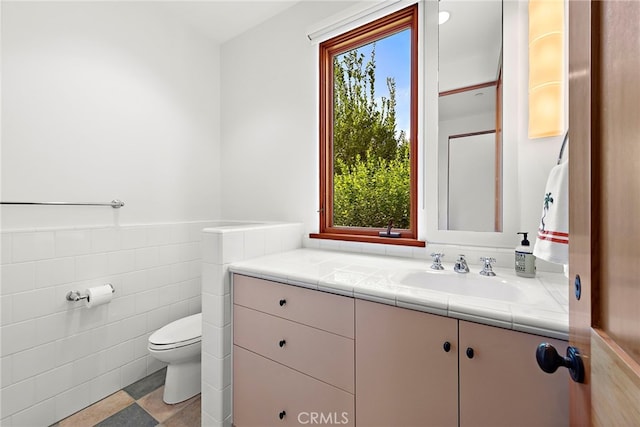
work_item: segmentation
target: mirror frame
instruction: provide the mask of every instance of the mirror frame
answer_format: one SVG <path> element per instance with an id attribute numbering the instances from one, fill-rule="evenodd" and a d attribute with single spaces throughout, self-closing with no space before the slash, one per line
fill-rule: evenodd
<path id="1" fill-rule="evenodd" d="M 424 37 L 425 51 L 432 53 L 425 56 L 425 99 L 424 126 L 425 150 L 424 156 L 425 172 L 425 182 L 426 238 L 428 243 L 513 248 L 517 243 L 516 235 L 520 221 L 520 201 L 518 197 L 518 168 L 517 145 L 522 108 L 518 108 L 526 99 L 518 92 L 519 60 L 519 35 L 522 30 L 518 2 L 503 1 L 503 34 L 512 35 L 503 39 L 503 66 L 502 70 L 503 110 L 502 137 L 503 141 L 503 156 L 502 160 L 503 180 L 502 196 L 503 210 L 502 232 L 484 232 L 449 230 L 440 230 L 438 222 L 439 203 L 438 196 L 438 159 L 440 155 L 438 144 L 438 107 L 439 89 L 437 80 L 428 76 L 438 76 L 438 2 L 425 2 L 426 15 Z"/>

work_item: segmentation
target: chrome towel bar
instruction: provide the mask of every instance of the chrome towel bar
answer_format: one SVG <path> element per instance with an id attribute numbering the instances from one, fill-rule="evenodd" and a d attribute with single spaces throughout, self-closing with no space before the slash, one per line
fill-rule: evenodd
<path id="1" fill-rule="evenodd" d="M 0 202 L 0 204 L 5 205 L 56 205 L 79 206 L 110 206 L 115 209 L 119 209 L 125 205 L 125 203 L 117 199 L 115 199 L 108 203 L 85 203 L 63 202 Z"/>

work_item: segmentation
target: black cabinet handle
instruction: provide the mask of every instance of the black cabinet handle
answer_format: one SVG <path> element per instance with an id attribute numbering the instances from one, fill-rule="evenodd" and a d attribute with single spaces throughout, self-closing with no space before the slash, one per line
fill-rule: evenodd
<path id="1" fill-rule="evenodd" d="M 279 343 L 279 347 L 281 347 L 281 348 L 285 346 L 286 342 L 286 340 L 282 339 L 284 340 L 280 340 Z"/>
<path id="2" fill-rule="evenodd" d="M 474 356 L 474 352 L 473 348 L 469 347 L 466 350 L 466 354 L 469 359 L 472 359 Z"/>
<path id="3" fill-rule="evenodd" d="M 445 343 L 444 341 L 443 348 L 445 352 L 449 352 L 451 350 L 451 346 L 450 342 L 446 341 Z"/>
<path id="4" fill-rule="evenodd" d="M 286 411 L 281 411 L 279 414 L 279 419 L 282 420 L 283 420 L 286 415 Z"/>
<path id="5" fill-rule="evenodd" d="M 285 305 L 286 303 L 286 299 L 280 299 L 279 304 L 281 307 Z"/>
<path id="6" fill-rule="evenodd" d="M 575 347 L 569 346 L 566 352 L 566 357 L 560 356 L 554 347 L 548 343 L 542 343 L 537 347 L 536 354 L 536 359 L 539 366 L 545 373 L 554 373 L 558 367 L 568 367 L 571 377 L 575 382 L 584 383 L 585 375 L 585 371 L 579 350 Z"/>

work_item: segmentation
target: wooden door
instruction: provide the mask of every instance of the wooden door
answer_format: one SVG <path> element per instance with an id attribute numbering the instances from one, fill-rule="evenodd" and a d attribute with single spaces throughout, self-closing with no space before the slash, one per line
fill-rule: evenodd
<path id="1" fill-rule="evenodd" d="M 569 1 L 569 30 L 570 224 L 570 342 L 582 352 L 586 370 L 585 384 L 570 383 L 571 425 L 640 425 L 640 1 Z M 574 282 L 579 274 L 581 287 L 580 300 L 574 295 Z"/>
<path id="2" fill-rule="evenodd" d="M 457 320 L 449 318 L 362 300 L 356 300 L 356 421 L 358 426 L 402 427 L 429 426 L 454 427 L 458 426 L 458 381 Z"/>
<path id="3" fill-rule="evenodd" d="M 565 427 L 568 422 L 568 373 L 564 372 L 554 375 L 549 375 L 538 368 L 534 355 L 536 348 L 541 341 L 545 341 L 559 348 L 566 348 L 567 342 L 540 337 L 540 336 L 459 320 L 459 427 L 527 427 Z"/>

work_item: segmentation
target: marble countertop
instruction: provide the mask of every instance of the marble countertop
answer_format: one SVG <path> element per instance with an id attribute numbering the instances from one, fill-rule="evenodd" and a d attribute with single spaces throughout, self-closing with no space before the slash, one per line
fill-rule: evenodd
<path id="1" fill-rule="evenodd" d="M 445 271 L 430 270 L 431 261 L 313 249 L 299 249 L 292 251 L 232 263 L 229 268 L 231 272 L 289 284 L 426 312 L 549 337 L 568 340 L 568 301 L 569 290 L 568 280 L 560 273 L 538 272 L 535 278 L 519 278 L 512 269 L 494 268 L 495 277 L 479 276 L 480 266 L 470 265 L 470 272 L 466 274 L 454 273 L 452 263 L 443 263 Z"/>

